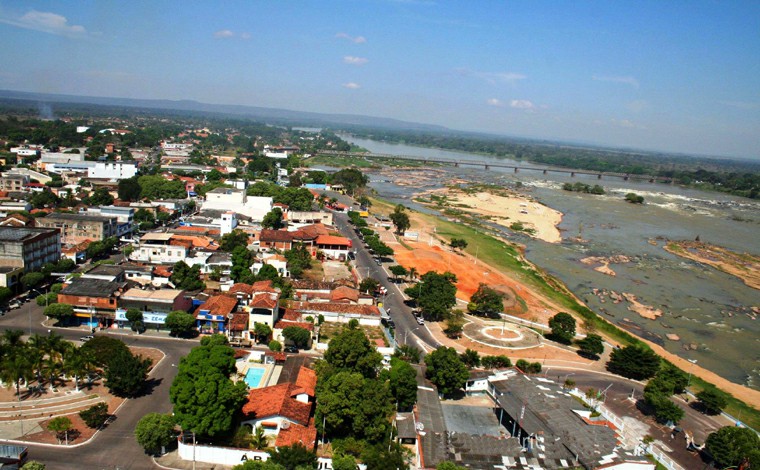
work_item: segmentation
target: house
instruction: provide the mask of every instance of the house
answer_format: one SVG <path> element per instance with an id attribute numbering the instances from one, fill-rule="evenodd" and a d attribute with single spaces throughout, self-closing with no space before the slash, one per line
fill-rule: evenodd
<path id="1" fill-rule="evenodd" d="M 314 371 L 302 366 L 294 383 L 283 383 L 272 386 L 254 389 L 250 390 L 247 401 L 242 408 L 244 425 L 251 426 L 251 429 L 262 428 L 266 435 L 275 437 L 275 447 L 289 446 L 299 443 L 311 451 L 316 447 L 317 431 L 313 421 L 315 390 L 317 377 Z"/>
<path id="2" fill-rule="evenodd" d="M 352 319 L 356 319 L 363 325 L 379 326 L 381 321 L 381 314 L 379 308 L 373 305 L 365 305 L 344 303 L 326 302 L 310 302 L 288 301 L 287 308 L 294 311 L 303 318 L 309 316 L 316 318 L 322 314 L 325 321 L 347 323 Z"/>
<path id="3" fill-rule="evenodd" d="M 275 323 L 273 330 L 273 337 L 281 343 L 285 344 L 290 342 L 284 337 L 283 332 L 287 327 L 296 327 L 304 329 L 311 333 L 308 343 L 304 347 L 305 350 L 311 349 L 313 341 L 314 331 L 314 323 L 306 321 L 294 321 L 284 318 Z"/>
<path id="4" fill-rule="evenodd" d="M 73 260 L 76 264 L 84 263 L 87 258 L 87 249 L 92 240 L 88 239 L 84 241 L 75 245 L 66 246 L 61 249 L 62 257 L 67 258 Z"/>
<path id="5" fill-rule="evenodd" d="M 114 321 L 118 300 L 126 286 L 126 282 L 116 282 L 99 279 L 74 278 L 58 293 L 58 303 L 65 303 L 73 306 L 75 315 L 81 324 L 88 324 L 94 328 L 99 325 L 104 328 L 110 326 Z"/>
<path id="6" fill-rule="evenodd" d="M 284 251 L 292 249 L 293 241 L 293 233 L 283 230 L 262 229 L 259 237 L 260 249 L 265 249 L 280 250 Z"/>
<path id="7" fill-rule="evenodd" d="M 128 290 L 121 295 L 118 301 L 118 308 L 115 313 L 115 318 L 120 328 L 129 325 L 125 312 L 130 309 L 136 309 L 143 313 L 143 321 L 147 327 L 159 328 L 163 325 L 168 314 L 173 311 L 189 311 L 192 306 L 192 300 L 186 295 L 184 290 L 173 289 L 146 290 L 133 288 Z"/>
<path id="8" fill-rule="evenodd" d="M 113 282 L 125 282 L 125 269 L 119 265 L 112 265 L 104 264 L 102 265 L 96 265 L 83 273 L 80 278 L 83 279 L 98 279 Z"/>
<path id="9" fill-rule="evenodd" d="M 39 270 L 45 263 L 57 263 L 61 257 L 61 238 L 58 230 L 48 228 L 1 226 L 0 231 L 0 266 L 20 268 L 27 272 Z"/>
<path id="10" fill-rule="evenodd" d="M 15 174 L 17 175 L 7 175 L 0 177 L 0 190 L 11 192 L 22 192 L 26 191 L 26 185 L 29 183 L 30 179 L 27 175 L 21 175 Z"/>
<path id="11" fill-rule="evenodd" d="M 20 279 L 24 276 L 24 271 L 22 267 L 4 266 L 0 266 L 0 287 L 6 287 L 10 289 L 15 292 L 21 287 Z"/>
<path id="12" fill-rule="evenodd" d="M 263 197 L 247 196 L 245 190 L 220 187 L 206 193 L 206 199 L 203 203 L 202 208 L 204 210 L 210 209 L 224 211 L 233 211 L 251 218 L 254 221 L 261 222 L 266 214 L 271 211 L 273 205 L 273 201 L 271 197 Z"/>
<path id="13" fill-rule="evenodd" d="M 174 264 L 180 261 L 185 261 L 188 256 L 188 247 L 180 245 L 172 245 L 171 241 L 174 235 L 170 233 L 164 233 L 152 232 L 144 234 L 129 257 L 130 260 L 153 264 Z"/>
<path id="14" fill-rule="evenodd" d="M 21 227 L 34 227 L 34 219 L 29 217 L 24 216 L 20 214 L 10 214 L 0 221 L 0 226 Z"/>
<path id="15" fill-rule="evenodd" d="M 201 305 L 197 307 L 193 314 L 196 319 L 196 325 L 199 331 L 203 334 L 224 333 L 227 320 L 229 315 L 236 310 L 238 302 L 236 298 L 226 294 L 212 296 Z"/>
<path id="16" fill-rule="evenodd" d="M 153 285 L 158 286 L 164 284 L 158 282 L 158 279 L 165 279 L 163 278 L 156 278 L 154 275 L 154 267 L 152 266 L 132 264 L 122 264 L 121 267 L 124 268 L 124 272 L 126 280 L 142 285 Z"/>
<path id="17" fill-rule="evenodd" d="M 319 223 L 324 225 L 333 226 L 333 213 L 322 211 L 291 211 L 287 213 L 286 218 L 289 226 L 299 227 L 305 225 L 315 224 Z"/>
<path id="18" fill-rule="evenodd" d="M 318 250 L 325 254 L 326 257 L 330 259 L 337 259 L 343 261 L 347 259 L 350 250 L 352 246 L 352 242 L 348 238 L 331 235 L 320 235 L 316 240 L 316 246 Z"/>
<path id="19" fill-rule="evenodd" d="M 251 269 L 254 274 L 258 274 L 258 273 L 264 265 L 269 265 L 275 268 L 281 277 L 289 277 L 290 273 L 287 267 L 287 259 L 282 255 L 274 253 L 261 253 L 261 259 L 256 259 L 251 267 Z"/>
<path id="20" fill-rule="evenodd" d="M 280 289 L 273 287 L 271 281 L 260 281 L 253 284 L 253 290 L 250 301 L 247 306 L 247 310 L 249 314 L 249 328 L 252 329 L 257 322 L 266 324 L 272 329 L 280 316 L 279 304 L 280 296 Z"/>

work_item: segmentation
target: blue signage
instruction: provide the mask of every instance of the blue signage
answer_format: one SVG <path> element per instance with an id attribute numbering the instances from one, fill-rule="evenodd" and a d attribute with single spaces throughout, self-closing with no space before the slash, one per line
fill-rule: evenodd
<path id="1" fill-rule="evenodd" d="M 143 312 L 143 323 L 160 324 L 164 324 L 167 314 L 155 312 Z M 126 310 L 122 309 L 117 309 L 115 313 L 115 319 L 118 321 L 128 321 L 126 314 Z"/>

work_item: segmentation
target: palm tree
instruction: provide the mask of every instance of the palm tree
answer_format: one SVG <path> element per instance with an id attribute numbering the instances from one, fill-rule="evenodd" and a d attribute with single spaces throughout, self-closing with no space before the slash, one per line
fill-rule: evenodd
<path id="1" fill-rule="evenodd" d="M 20 384 L 21 380 L 28 381 L 32 374 L 32 366 L 27 353 L 26 347 L 22 345 L 9 350 L 0 363 L 0 379 L 10 387 L 10 384 L 16 384 L 16 393 L 20 401 Z"/>
<path id="2" fill-rule="evenodd" d="M 23 330 L 5 330 L 2 335 L 0 339 L 0 343 L 1 343 L 12 348 L 17 346 L 24 343 L 22 339 L 23 334 Z"/>
<path id="3" fill-rule="evenodd" d="M 28 353 L 32 367 L 36 374 L 37 381 L 40 382 L 42 374 L 42 365 L 45 354 L 47 350 L 47 338 L 38 334 L 33 334 L 29 339 L 27 343 L 29 347 Z"/>
<path id="4" fill-rule="evenodd" d="M 94 366 L 93 358 L 91 354 L 69 343 L 70 345 L 64 353 L 63 358 L 63 369 L 66 374 L 74 377 L 76 391 L 79 391 L 79 378 L 85 375 L 89 372 L 93 370 Z"/>
<path id="5" fill-rule="evenodd" d="M 417 269 L 414 267 L 410 267 L 408 273 L 409 279 L 413 281 L 415 280 L 418 274 Z"/>
<path id="6" fill-rule="evenodd" d="M 255 449 L 260 450 L 268 447 L 268 438 L 265 434 L 263 427 L 259 426 L 255 427 L 253 435 L 251 439 L 251 444 Z"/>
<path id="7" fill-rule="evenodd" d="M 58 378 L 62 371 L 62 363 L 56 358 L 52 356 L 48 355 L 43 362 L 43 372 L 48 376 L 50 380 L 50 384 L 51 388 L 55 386 L 55 380 Z"/>

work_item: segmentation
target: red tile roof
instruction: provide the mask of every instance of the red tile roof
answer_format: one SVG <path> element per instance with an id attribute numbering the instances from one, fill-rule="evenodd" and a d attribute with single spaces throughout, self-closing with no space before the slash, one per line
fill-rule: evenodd
<path id="1" fill-rule="evenodd" d="M 249 304 L 252 308 L 258 308 L 273 309 L 277 306 L 279 299 L 279 293 L 275 292 L 258 292 L 254 293 Z"/>
<path id="2" fill-rule="evenodd" d="M 342 314 L 357 314 L 371 316 L 380 316 L 379 309 L 373 305 L 360 305 L 344 303 L 328 302 L 304 302 L 290 301 L 287 307 L 298 311 L 302 314 L 314 314 L 311 312 L 326 312 Z"/>
<path id="3" fill-rule="evenodd" d="M 282 242 L 293 242 L 293 232 L 289 232 L 284 230 L 279 230 L 263 229 L 261 233 L 259 238 L 261 242 L 267 243 Z"/>
<path id="4" fill-rule="evenodd" d="M 62 253 L 79 253 L 85 251 L 88 247 L 92 240 L 88 239 L 73 246 L 65 247 L 61 248 Z"/>
<path id="5" fill-rule="evenodd" d="M 315 371 L 306 367 L 301 366 L 296 380 L 296 385 L 304 389 L 309 396 L 315 396 L 315 389 L 317 381 L 317 376 Z"/>
<path id="6" fill-rule="evenodd" d="M 154 271 L 154 275 L 158 277 L 167 277 L 167 278 L 171 276 L 171 271 L 170 267 L 164 266 L 159 266 L 161 265 L 157 266 L 156 267 Z"/>
<path id="7" fill-rule="evenodd" d="M 300 313 L 296 311 L 291 309 L 284 308 L 282 309 L 281 310 L 281 319 L 287 321 L 293 321 L 297 322 L 301 320 L 301 315 Z"/>
<path id="8" fill-rule="evenodd" d="M 231 286 L 228 292 L 232 294 L 244 293 L 250 296 L 253 291 L 253 286 L 248 284 L 242 283 L 236 283 Z"/>
<path id="9" fill-rule="evenodd" d="M 308 450 L 312 450 L 316 447 L 317 435 L 317 429 L 313 425 L 307 426 L 303 426 L 295 424 L 290 424 L 290 426 L 279 431 L 274 445 L 279 448 L 280 447 L 290 446 L 299 443 L 303 445 Z"/>
<path id="10" fill-rule="evenodd" d="M 342 246 L 351 247 L 352 245 L 351 241 L 347 238 L 343 237 L 328 235 L 320 235 L 316 240 L 316 245 L 337 245 Z"/>
<path id="11" fill-rule="evenodd" d="M 228 329 L 231 331 L 245 331 L 248 325 L 248 321 L 249 317 L 247 313 L 233 313 L 232 318 L 228 323 Z"/>
<path id="12" fill-rule="evenodd" d="M 250 390 L 247 403 L 243 406 L 242 410 L 245 415 L 252 415 L 257 419 L 262 419 L 279 416 L 284 417 L 291 421 L 305 426 L 308 425 L 311 412 L 312 404 L 300 402 L 294 397 L 305 390 L 293 383 L 284 383 L 273 386 Z"/>
<path id="13" fill-rule="evenodd" d="M 327 229 L 324 225 L 320 223 L 321 224 L 313 224 L 304 226 L 293 232 L 289 232 L 293 235 L 293 240 L 307 240 L 309 241 L 317 239 L 321 235 L 326 235 L 329 233 Z"/>
<path id="14" fill-rule="evenodd" d="M 330 301 L 334 302 L 347 301 L 354 302 L 358 302 L 359 296 L 359 291 L 355 289 L 351 288 L 347 286 L 340 286 L 333 290 L 330 295 Z"/>
<path id="15" fill-rule="evenodd" d="M 273 282 L 270 280 L 263 280 L 254 282 L 251 286 L 254 292 L 276 292 L 273 286 Z"/>
<path id="16" fill-rule="evenodd" d="M 273 357 L 277 363 L 281 363 L 285 361 L 287 357 L 285 353 L 284 352 L 266 351 L 265 356 L 269 357 Z"/>
<path id="17" fill-rule="evenodd" d="M 275 329 L 284 329 L 290 326 L 294 326 L 303 328 L 313 332 L 314 327 L 313 323 L 309 322 L 289 321 L 283 320 L 281 319 L 276 322 L 274 326 Z"/>
<path id="18" fill-rule="evenodd" d="M 194 316 L 197 316 L 202 310 L 206 310 L 212 315 L 223 315 L 225 316 L 233 311 L 237 304 L 237 299 L 233 297 L 225 295 L 217 295 L 210 298 L 205 302 L 195 309 Z"/>

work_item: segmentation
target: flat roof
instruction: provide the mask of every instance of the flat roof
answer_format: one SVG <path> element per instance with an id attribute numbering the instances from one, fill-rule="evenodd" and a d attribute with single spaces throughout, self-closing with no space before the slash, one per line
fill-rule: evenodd
<path id="1" fill-rule="evenodd" d="M 95 266 L 84 273 L 86 275 L 96 275 L 117 276 L 121 275 L 124 271 L 124 267 L 117 265 L 113 265 L 103 264 L 101 265 Z"/>
<path id="2" fill-rule="evenodd" d="M 64 295 L 70 295 L 94 297 L 109 297 L 126 283 L 108 281 L 99 279 L 87 278 L 74 278 L 70 284 L 64 287 L 60 293 Z"/>
<path id="3" fill-rule="evenodd" d="M 172 233 L 151 232 L 145 234 L 140 237 L 140 241 L 167 241 L 171 239 L 173 235 Z"/>
<path id="4" fill-rule="evenodd" d="M 15 227 L 9 226 L 0 226 L 0 242 L 19 242 L 32 237 L 42 234 L 57 233 L 57 230 L 52 228 Z"/>
<path id="5" fill-rule="evenodd" d="M 144 290 L 136 288 L 132 288 L 123 293 L 121 297 L 122 300 L 132 300 L 136 299 L 141 300 L 161 300 L 165 301 L 169 300 L 172 301 L 182 294 L 184 290 L 171 289 L 149 290 Z"/>
<path id="6" fill-rule="evenodd" d="M 115 221 L 116 217 L 107 216 L 103 215 L 87 215 L 75 213 L 64 213 L 54 212 L 47 215 L 46 217 L 38 219 L 36 220 L 43 220 L 47 219 L 52 220 L 72 220 L 81 221 L 104 222 L 108 220 Z"/>

